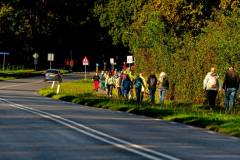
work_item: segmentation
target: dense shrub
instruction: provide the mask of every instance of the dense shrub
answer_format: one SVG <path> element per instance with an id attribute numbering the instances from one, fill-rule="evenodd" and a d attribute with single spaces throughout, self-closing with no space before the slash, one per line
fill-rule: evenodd
<path id="1" fill-rule="evenodd" d="M 107 27 L 110 31 L 110 33 L 114 40 L 118 37 L 118 43 L 122 43 L 126 45 L 135 56 L 136 72 L 145 72 L 146 77 L 152 72 L 157 73 L 157 78 L 160 72 L 164 71 L 168 74 L 170 81 L 170 91 L 168 97 L 174 98 L 178 100 L 185 100 L 200 103 L 204 102 L 203 79 L 212 66 L 216 67 L 222 81 L 227 68 L 233 63 L 237 69 L 240 67 L 239 57 L 240 59 L 240 24 L 239 1 L 235 0 L 234 1 L 222 0 L 213 1 L 177 0 L 158 0 L 148 1 L 138 0 L 131 4 L 132 0 L 126 0 L 122 1 L 116 0 L 111 0 L 107 2 L 99 2 L 94 13 L 99 16 L 100 23 L 103 27 Z M 222 99 L 218 99 L 218 103 L 222 105 L 223 97 L 219 95 Z M 117 1 L 118 5 L 117 9 L 113 8 Z"/>

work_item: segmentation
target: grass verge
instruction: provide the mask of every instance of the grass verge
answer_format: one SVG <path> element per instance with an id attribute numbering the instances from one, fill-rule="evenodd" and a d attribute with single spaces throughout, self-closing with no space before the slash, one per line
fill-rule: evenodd
<path id="1" fill-rule="evenodd" d="M 207 106 L 192 104 L 188 102 L 166 101 L 164 105 L 157 104 L 151 107 L 147 102 L 144 102 L 140 105 L 136 105 L 134 101 L 127 101 L 120 98 L 120 99 L 115 96 L 110 98 L 105 96 L 103 92 L 93 93 L 93 85 L 91 80 L 81 80 L 79 81 L 67 82 L 61 84 L 61 89 L 59 94 L 56 94 L 56 89 L 46 88 L 40 90 L 39 94 L 43 96 L 52 97 L 52 98 L 90 106 L 109 109 L 117 111 L 123 111 L 136 114 L 143 115 L 155 118 L 165 119 L 165 120 L 178 122 L 198 127 L 204 128 L 218 132 L 238 137 L 240 137 L 240 118 L 238 112 L 230 114 L 225 114 L 222 109 L 217 108 L 210 110 Z"/>
<path id="2" fill-rule="evenodd" d="M 18 78 L 23 78 L 37 76 L 43 75 L 44 72 L 43 71 L 27 70 L 5 70 L 7 71 L 2 72 L 4 71 L 0 71 L 0 81 L 9 80 L 15 79 Z"/>

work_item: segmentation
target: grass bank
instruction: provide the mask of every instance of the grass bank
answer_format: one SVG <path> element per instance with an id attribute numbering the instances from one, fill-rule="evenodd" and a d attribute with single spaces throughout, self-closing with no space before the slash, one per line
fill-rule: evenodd
<path id="1" fill-rule="evenodd" d="M 144 102 L 140 105 L 136 106 L 135 101 L 127 101 L 120 98 L 114 97 L 116 96 L 110 98 L 105 96 L 103 93 L 104 92 L 94 93 L 93 90 L 92 80 L 82 80 L 78 81 L 68 82 L 61 84 L 61 89 L 59 94 L 56 94 L 56 89 L 46 88 L 39 91 L 40 95 L 45 96 L 51 97 L 57 99 L 95 107 L 104 108 L 119 111 L 123 111 L 136 114 L 149 116 L 150 117 L 164 119 L 169 121 L 173 121 L 182 123 L 211 130 L 238 137 L 240 137 L 240 120 L 239 113 L 237 112 L 230 114 L 225 114 L 223 109 L 215 108 L 211 110 L 206 106 L 202 105 L 198 105 L 186 102 L 166 101 L 164 105 L 157 104 L 153 106 L 149 106 L 148 102 Z"/>
<path id="2" fill-rule="evenodd" d="M 32 69 L 24 69 L 20 70 L 10 70 L 0 71 L 0 81 L 9 80 L 21 78 L 24 78 L 38 76 L 43 76 L 46 71 L 47 70 L 37 71 L 36 71 Z M 70 71 L 64 70 L 60 70 L 60 72 L 64 74 L 64 73 L 68 73 Z"/>
<path id="3" fill-rule="evenodd" d="M 27 70 L 6 70 L 3 72 L 4 71 L 0 71 L 0 81 L 7 80 L 15 79 L 19 78 L 23 78 L 37 76 L 43 75 L 44 72 L 42 71 L 29 70 L 31 69 Z"/>

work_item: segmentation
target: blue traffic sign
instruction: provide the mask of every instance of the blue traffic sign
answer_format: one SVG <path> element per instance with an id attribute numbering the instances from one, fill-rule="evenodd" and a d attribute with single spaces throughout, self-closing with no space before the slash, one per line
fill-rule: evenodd
<path id="1" fill-rule="evenodd" d="M 0 52 L 0 54 L 7 55 L 9 55 L 9 52 Z"/>

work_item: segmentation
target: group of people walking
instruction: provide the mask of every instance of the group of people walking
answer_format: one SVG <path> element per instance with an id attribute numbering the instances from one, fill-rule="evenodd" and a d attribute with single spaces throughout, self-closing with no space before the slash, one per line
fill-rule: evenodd
<path id="1" fill-rule="evenodd" d="M 163 72 L 161 73 L 160 74 L 158 79 L 155 74 L 152 73 L 148 78 L 146 81 L 142 73 L 138 73 L 135 77 L 132 72 L 128 70 L 124 70 L 118 73 L 115 69 L 114 71 L 106 72 L 102 71 L 100 75 L 96 74 L 93 78 L 94 82 L 94 90 L 97 92 L 99 88 L 104 91 L 105 91 L 108 96 L 111 97 L 113 93 L 113 89 L 116 89 L 119 97 L 123 97 L 126 99 L 132 99 L 134 96 L 134 92 L 135 90 L 136 102 L 138 104 L 140 104 L 143 100 L 145 92 L 146 93 L 148 93 L 150 98 L 150 103 L 153 104 L 155 103 L 155 93 L 158 87 L 159 91 L 160 103 L 163 103 L 166 91 L 169 87 L 169 82 L 167 78 L 167 74 Z"/>
<path id="2" fill-rule="evenodd" d="M 113 93 L 113 89 L 116 88 L 118 96 L 127 99 L 133 99 L 133 92 L 135 89 L 136 103 L 139 104 L 143 101 L 144 95 L 145 93 L 149 94 L 150 103 L 153 105 L 155 102 L 155 95 L 157 88 L 159 92 L 159 100 L 160 104 L 163 104 L 166 91 L 169 89 L 169 81 L 165 72 L 160 72 L 158 79 L 154 73 L 151 73 L 146 81 L 142 73 L 138 73 L 135 77 L 130 70 L 124 70 L 120 72 L 115 71 L 106 72 L 102 71 L 101 75 L 96 74 L 93 78 L 94 82 L 94 90 L 97 92 L 99 88 L 105 91 L 110 98 Z M 216 99 L 218 92 L 224 90 L 225 94 L 225 111 L 228 112 L 233 110 L 237 93 L 240 83 L 240 79 L 238 73 L 235 71 L 234 66 L 231 66 L 226 73 L 222 84 L 218 74 L 215 67 L 212 67 L 210 71 L 206 75 L 203 82 L 203 88 L 206 92 L 206 96 L 210 107 L 214 108 L 216 104 Z"/>
<path id="3" fill-rule="evenodd" d="M 224 77 L 223 84 L 222 84 L 219 76 L 216 71 L 216 68 L 212 67 L 210 72 L 208 72 L 204 79 L 203 84 L 203 88 L 206 92 L 207 97 L 208 101 L 210 107 L 215 107 L 216 103 L 216 99 L 218 92 L 224 90 L 225 96 L 225 112 L 228 112 L 233 111 L 234 106 L 237 93 L 238 88 L 239 90 L 239 85 L 240 81 L 238 73 L 235 71 L 234 66 L 230 66 Z"/>

